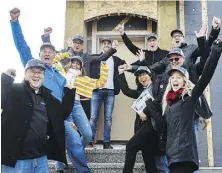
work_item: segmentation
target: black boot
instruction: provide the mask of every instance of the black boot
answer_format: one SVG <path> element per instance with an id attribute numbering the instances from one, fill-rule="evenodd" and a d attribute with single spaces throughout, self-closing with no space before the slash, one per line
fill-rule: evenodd
<path id="1" fill-rule="evenodd" d="M 103 149 L 113 149 L 113 148 L 110 144 L 110 142 L 104 142 L 103 145 Z"/>

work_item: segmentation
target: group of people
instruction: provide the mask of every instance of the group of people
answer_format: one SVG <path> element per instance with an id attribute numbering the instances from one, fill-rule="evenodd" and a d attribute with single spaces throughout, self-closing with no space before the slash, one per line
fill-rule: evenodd
<path id="1" fill-rule="evenodd" d="M 124 31 L 124 24 L 118 25 L 114 30 L 120 33 L 123 41 L 127 47 L 136 57 L 137 61 L 129 65 L 125 61 L 114 55 L 118 46 L 118 42 L 109 38 L 101 39 L 102 50 L 100 54 L 89 54 L 83 52 L 84 38 L 80 35 L 74 36 L 66 49 L 58 52 L 50 41 L 50 34 L 53 28 L 46 28 L 41 38 L 43 42 L 39 52 L 40 61 L 32 56 L 31 51 L 24 38 L 19 21 L 20 10 L 15 8 L 10 11 L 12 32 L 15 45 L 25 69 L 24 81 L 20 83 L 13 83 L 16 73 L 15 69 L 10 69 L 1 75 L 2 137 L 2 173 L 45 173 L 49 172 L 48 159 L 56 160 L 55 166 L 58 173 L 63 173 L 67 163 L 65 149 L 73 165 L 78 173 L 93 173 L 88 166 L 85 154 L 85 147 L 96 148 L 94 144 L 98 120 L 101 106 L 104 102 L 104 149 L 114 149 L 110 144 L 110 136 L 112 124 L 112 113 L 114 108 L 115 96 L 121 92 L 126 96 L 137 99 L 147 91 L 151 97 L 145 101 L 143 109 L 136 112 L 136 118 L 134 126 L 134 135 L 128 142 L 126 146 L 126 155 L 123 173 L 132 173 L 134 166 L 137 152 L 141 150 L 145 166 L 146 172 L 155 173 L 192 173 L 198 170 L 199 166 L 196 138 L 196 131 L 198 127 L 198 118 L 208 119 L 213 115 L 203 93 L 212 78 L 222 52 L 222 41 L 217 38 L 220 32 L 220 19 L 215 17 L 213 19 L 211 32 L 206 40 L 208 27 L 205 23 L 197 34 L 197 44 L 186 45 L 183 32 L 177 29 L 171 32 L 173 49 L 169 51 L 160 49 L 158 45 L 158 38 L 156 34 L 152 33 L 147 36 L 148 50 L 143 50 L 135 46 Z M 137 89 L 129 88 L 125 75 L 126 71 L 134 73 Z"/>

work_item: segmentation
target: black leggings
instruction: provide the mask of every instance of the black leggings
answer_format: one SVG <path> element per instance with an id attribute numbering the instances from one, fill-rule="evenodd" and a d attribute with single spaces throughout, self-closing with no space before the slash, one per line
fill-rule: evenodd
<path id="1" fill-rule="evenodd" d="M 151 173 L 157 173 L 157 170 L 155 162 L 156 144 L 157 146 L 156 142 L 157 136 L 156 138 L 156 133 L 153 128 L 151 122 L 146 122 L 136 133 L 128 142 L 126 146 L 126 153 L 125 162 L 124 166 L 123 173 L 133 173 L 133 169 L 135 164 L 137 152 L 140 150 L 142 151 L 142 154 L 146 170 L 146 172 Z"/>
<path id="2" fill-rule="evenodd" d="M 195 167 L 193 163 L 189 162 L 182 162 L 178 163 L 175 163 L 171 165 L 170 166 L 170 173 L 193 173 L 195 171 Z"/>
<path id="3" fill-rule="evenodd" d="M 88 119 L 89 121 L 91 117 L 91 100 L 81 100 L 81 104 L 86 115 Z"/>

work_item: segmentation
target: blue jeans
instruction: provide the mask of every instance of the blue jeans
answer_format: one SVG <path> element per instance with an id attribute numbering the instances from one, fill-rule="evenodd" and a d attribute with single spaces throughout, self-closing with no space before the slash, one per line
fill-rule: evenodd
<path id="1" fill-rule="evenodd" d="M 72 122 L 77 126 L 79 131 L 82 136 L 81 138 L 82 142 L 83 145 L 86 146 L 92 138 L 92 132 L 90 124 L 88 119 L 85 113 L 81 104 L 80 100 L 75 100 L 74 105 L 72 112 L 68 118 L 67 121 Z"/>
<path id="2" fill-rule="evenodd" d="M 170 172 L 168 168 L 168 162 L 166 156 L 155 156 L 155 160 L 157 169 L 159 172 L 160 173 L 169 173 Z"/>
<path id="3" fill-rule="evenodd" d="M 114 106 L 115 97 L 114 90 L 104 89 L 100 89 L 98 90 L 93 92 L 93 93 L 91 101 L 91 117 L 90 122 L 92 130 L 93 136 L 92 141 L 94 141 L 96 133 L 96 127 L 97 121 L 99 117 L 100 109 L 103 102 L 104 102 L 104 142 L 110 142 L 110 137 L 112 122 L 112 114 Z"/>
<path id="4" fill-rule="evenodd" d="M 48 161 L 46 156 L 42 156 L 44 157 L 41 157 L 34 159 L 21 160 L 17 160 L 16 164 L 14 168 L 8 166 L 2 165 L 2 173 L 49 173 Z"/>
<path id="5" fill-rule="evenodd" d="M 77 172 L 77 173 L 81 173 L 83 172 L 87 173 L 91 173 L 91 171 L 88 166 L 86 160 L 84 150 L 80 136 L 73 128 L 71 125 L 71 122 L 65 121 L 65 139 L 66 147 L 68 154 L 69 157 L 74 167 L 76 168 Z M 64 166 L 64 164 L 60 162 L 56 162 L 56 170 L 63 170 Z"/>

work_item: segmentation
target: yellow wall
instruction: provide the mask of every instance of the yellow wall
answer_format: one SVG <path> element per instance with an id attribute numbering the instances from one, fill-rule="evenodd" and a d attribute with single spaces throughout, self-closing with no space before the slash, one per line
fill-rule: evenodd
<path id="1" fill-rule="evenodd" d="M 176 1 L 158 1 L 158 34 L 160 41 L 160 47 L 163 49 L 171 49 L 171 41 L 170 32 L 175 29 L 176 29 L 177 25 L 176 12 Z"/>
<path id="2" fill-rule="evenodd" d="M 83 35 L 85 31 L 84 26 L 84 1 L 67 1 L 66 4 L 66 12 L 65 27 L 65 31 L 64 46 L 67 47 L 66 40 L 69 37 L 71 37 L 77 34 L 79 34 Z"/>

